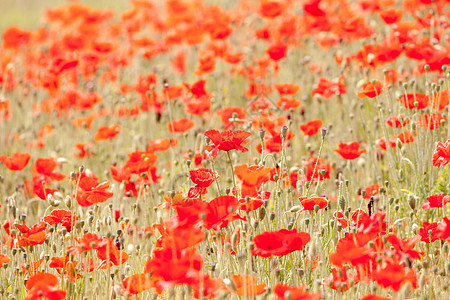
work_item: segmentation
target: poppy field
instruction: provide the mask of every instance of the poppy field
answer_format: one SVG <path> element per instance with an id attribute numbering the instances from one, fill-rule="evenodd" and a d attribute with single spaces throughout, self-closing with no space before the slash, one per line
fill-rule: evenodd
<path id="1" fill-rule="evenodd" d="M 26 29 L 12 21 L 0 34 L 0 295 L 2 299 L 392 299 L 450 299 L 450 59 L 450 0 L 234 0 L 230 1 L 184 0 L 130 0 L 124 9 L 90 7 L 89 2 L 70 1 L 44 10 L 39 22 Z"/>

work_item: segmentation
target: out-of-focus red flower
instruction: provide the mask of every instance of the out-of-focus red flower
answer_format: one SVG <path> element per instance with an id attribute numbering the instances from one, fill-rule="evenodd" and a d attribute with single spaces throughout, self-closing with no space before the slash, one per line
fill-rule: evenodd
<path id="1" fill-rule="evenodd" d="M 135 274 L 125 278 L 122 282 L 122 288 L 127 291 L 132 295 L 138 294 L 142 292 L 151 288 L 152 288 L 150 277 L 146 274 Z"/>
<path id="2" fill-rule="evenodd" d="M 428 106 L 429 102 L 430 102 L 429 97 L 427 94 L 419 93 L 408 93 L 410 94 L 405 94 L 400 98 L 397 100 L 400 102 L 406 107 L 404 108 L 413 109 L 424 109 Z"/>
<path id="3" fill-rule="evenodd" d="M 37 273 L 37 274 L 29 278 L 26 284 L 26 288 L 29 290 L 24 300 L 29 300 L 40 299 L 45 298 L 51 300 L 58 300 L 66 298 L 67 292 L 56 287 L 59 283 L 58 278 L 54 275 L 50 273 Z"/>
<path id="4" fill-rule="evenodd" d="M 434 151 L 432 159 L 433 166 L 436 168 L 439 168 L 443 166 L 448 164 L 450 161 L 450 139 L 448 139 L 444 144 L 440 142 L 437 143 L 436 148 Z"/>
<path id="5" fill-rule="evenodd" d="M 96 135 L 95 134 L 94 139 L 96 142 L 108 140 L 113 138 L 117 136 L 119 132 L 123 129 L 122 128 L 120 125 L 116 124 L 113 125 L 109 127 L 107 126 L 102 126 L 98 128 Z"/>
<path id="6" fill-rule="evenodd" d="M 388 25 L 400 22 L 403 16 L 403 11 L 399 9 L 387 9 L 389 10 L 380 11 L 379 14 L 380 18 Z"/>
<path id="7" fill-rule="evenodd" d="M 307 287 L 306 286 L 302 286 L 292 287 L 288 285 L 279 283 L 277 283 L 274 288 L 274 292 L 277 296 L 276 300 L 302 300 L 300 299 L 309 300 L 317 300 L 321 298 L 321 293 L 319 292 L 312 294 L 307 291 Z"/>
<path id="8" fill-rule="evenodd" d="M 421 203 L 421 205 L 422 209 L 427 210 L 431 208 L 442 207 L 447 203 L 450 203 L 450 196 L 444 193 L 440 193 L 442 194 L 437 194 L 430 196 L 426 198 L 427 202 L 425 202 Z"/>
<path id="9" fill-rule="evenodd" d="M 286 56 L 288 48 L 283 42 L 278 42 L 276 43 L 271 45 L 266 51 L 266 52 L 272 60 L 276 61 L 280 60 Z"/>
<path id="10" fill-rule="evenodd" d="M 304 135 L 309 136 L 313 136 L 317 134 L 322 126 L 323 126 L 323 122 L 319 119 L 317 120 L 313 120 L 301 125 L 300 126 L 300 130 L 302 131 Z"/>
<path id="11" fill-rule="evenodd" d="M 391 263 L 373 273 L 372 278 L 379 285 L 384 288 L 390 287 L 393 291 L 398 292 L 402 286 L 408 282 L 410 283 L 412 288 L 415 289 L 417 286 L 417 276 L 413 268 L 411 268 L 407 272 L 405 266 L 399 263 Z"/>
<path id="12" fill-rule="evenodd" d="M 194 249 L 186 249 L 180 250 L 168 248 L 155 249 L 153 253 L 153 257 L 146 262 L 144 272 L 146 274 L 151 273 L 151 285 L 155 288 L 157 293 L 160 294 L 167 289 L 182 284 L 187 284 L 191 285 L 196 283 L 200 279 L 199 274 L 203 264 L 203 258 Z"/>
<path id="13" fill-rule="evenodd" d="M 270 169 L 262 166 L 251 166 L 249 167 L 245 164 L 235 167 L 235 173 L 238 178 L 242 181 L 241 189 L 242 193 L 242 197 L 248 196 L 252 197 L 256 196 L 258 191 L 262 184 L 270 180 Z"/>
<path id="14" fill-rule="evenodd" d="M 283 1 L 269 0 L 261 0 L 260 2 L 260 6 L 259 11 L 261 15 L 262 16 L 266 18 L 271 18 L 269 19 L 275 18 L 282 14 L 285 9 L 286 5 Z"/>
<path id="15" fill-rule="evenodd" d="M 356 273 L 347 273 L 347 271 L 346 267 L 343 267 L 338 270 L 339 269 L 333 268 L 331 269 L 332 273 L 332 275 L 328 276 L 329 277 L 323 279 L 322 284 L 331 288 L 335 290 L 342 291 L 340 292 L 346 291 L 359 282 L 358 274 Z"/>
<path id="16" fill-rule="evenodd" d="M 254 243 L 254 247 L 252 250 L 252 255 L 255 256 L 267 257 L 274 256 L 283 256 L 297 250 L 302 250 L 305 245 L 309 242 L 311 238 L 309 234 L 305 232 L 298 232 L 295 228 L 291 230 L 283 229 L 276 231 L 267 231 L 254 237 L 253 241 Z"/>
<path id="17" fill-rule="evenodd" d="M 236 294 L 239 296 L 253 297 L 254 296 L 260 295 L 267 291 L 268 287 L 266 284 L 257 284 L 256 281 L 256 277 L 251 275 L 233 275 L 233 280 L 235 284 L 237 289 Z"/>
<path id="18" fill-rule="evenodd" d="M 274 85 L 276 89 L 280 95 L 289 95 L 293 96 L 293 95 L 297 94 L 300 89 L 300 86 L 290 83 L 287 83 L 283 84 L 276 84 Z"/>
<path id="19" fill-rule="evenodd" d="M 194 127 L 195 123 L 191 119 L 187 118 L 182 118 L 182 119 L 169 122 L 168 127 L 170 133 L 182 133 L 186 132 Z"/>
<path id="20" fill-rule="evenodd" d="M 0 160 L 5 166 L 7 168 L 12 171 L 20 171 L 24 169 L 27 166 L 31 159 L 31 155 L 28 153 L 23 153 L 15 152 L 17 153 L 13 153 L 9 158 L 5 155 L 0 155 Z"/>
<path id="21" fill-rule="evenodd" d="M 365 83 L 362 87 L 363 91 L 357 93 L 358 97 L 361 99 L 366 97 L 370 98 L 374 98 L 380 95 L 384 91 L 385 87 L 380 81 L 370 81 Z"/>
<path id="22" fill-rule="evenodd" d="M 334 149 L 333 151 L 337 152 L 343 159 L 352 160 L 357 158 L 361 156 L 361 154 L 365 153 L 368 151 L 365 149 L 361 149 L 360 151 L 360 146 L 359 142 L 355 141 L 356 142 L 346 143 L 341 143 L 338 145 L 338 149 Z"/>
<path id="23" fill-rule="evenodd" d="M 319 209 L 323 209 L 327 207 L 328 205 L 328 201 L 326 198 L 320 197 L 310 197 L 312 198 L 304 197 L 299 197 L 300 203 L 303 207 L 302 209 L 297 212 L 299 213 L 307 210 L 312 211 L 317 204 L 319 208 Z"/>

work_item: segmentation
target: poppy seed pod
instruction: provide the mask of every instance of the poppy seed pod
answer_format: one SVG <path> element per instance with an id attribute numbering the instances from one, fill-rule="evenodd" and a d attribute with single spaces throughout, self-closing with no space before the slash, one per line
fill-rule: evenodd
<path id="1" fill-rule="evenodd" d="M 411 193 L 407 195 L 409 196 L 408 197 L 407 200 L 408 204 L 412 210 L 415 210 L 416 206 L 417 199 L 416 196 Z"/>

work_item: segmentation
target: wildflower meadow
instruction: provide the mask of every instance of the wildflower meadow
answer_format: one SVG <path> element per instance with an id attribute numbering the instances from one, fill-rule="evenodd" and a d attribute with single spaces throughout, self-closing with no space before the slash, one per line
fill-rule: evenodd
<path id="1" fill-rule="evenodd" d="M 0 299 L 287 299 L 450 299 L 450 53 L 450 0 L 137 0 L 89 1 L 29 1 L 17 12 L 12 0 L 1 1 L 0 56 Z"/>

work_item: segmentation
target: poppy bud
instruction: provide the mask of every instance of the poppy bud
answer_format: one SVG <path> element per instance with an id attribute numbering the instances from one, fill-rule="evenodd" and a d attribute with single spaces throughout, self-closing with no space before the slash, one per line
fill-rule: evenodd
<path id="1" fill-rule="evenodd" d="M 259 224 L 259 221 L 255 219 L 253 219 L 253 228 L 256 230 Z"/>
<path id="2" fill-rule="evenodd" d="M 286 137 L 287 132 L 288 128 L 287 126 L 283 126 L 281 129 L 281 137 L 284 138 Z"/>
<path id="3" fill-rule="evenodd" d="M 415 210 L 416 206 L 416 196 L 411 193 L 407 195 L 409 196 L 408 197 L 407 200 L 409 205 L 412 210 Z"/>
<path id="4" fill-rule="evenodd" d="M 308 226 L 310 222 L 310 219 L 309 218 L 305 218 L 304 221 L 305 225 Z"/>
<path id="5" fill-rule="evenodd" d="M 317 213 L 319 211 L 320 207 L 317 203 L 315 206 L 314 204 L 314 211 Z"/>
<path id="6" fill-rule="evenodd" d="M 289 230 L 293 230 L 292 229 L 294 225 L 294 224 L 295 223 L 292 222 L 288 223 L 288 225 L 287 229 Z"/>
<path id="7" fill-rule="evenodd" d="M 273 222 L 275 218 L 276 215 L 274 211 L 273 210 L 270 214 L 270 217 L 269 218 L 271 222 Z"/>
<path id="8" fill-rule="evenodd" d="M 292 213 L 298 212 L 301 208 L 302 210 L 302 206 L 296 205 L 298 206 L 295 206 L 291 207 L 290 212 L 294 212 Z"/>
<path id="9" fill-rule="evenodd" d="M 260 221 L 264 220 L 264 219 L 266 215 L 266 209 L 263 207 L 262 206 L 259 212 L 259 219 Z"/>
<path id="10" fill-rule="evenodd" d="M 321 127 L 321 136 L 324 137 L 327 135 L 327 128 L 323 127 L 322 129 Z"/>
<path id="11" fill-rule="evenodd" d="M 265 136 L 265 131 L 263 128 L 259 130 L 259 136 L 261 140 L 263 140 Z"/>
<path id="12" fill-rule="evenodd" d="M 343 211 L 345 211 L 346 202 L 344 197 L 342 196 L 340 196 L 339 199 L 339 208 Z"/>

